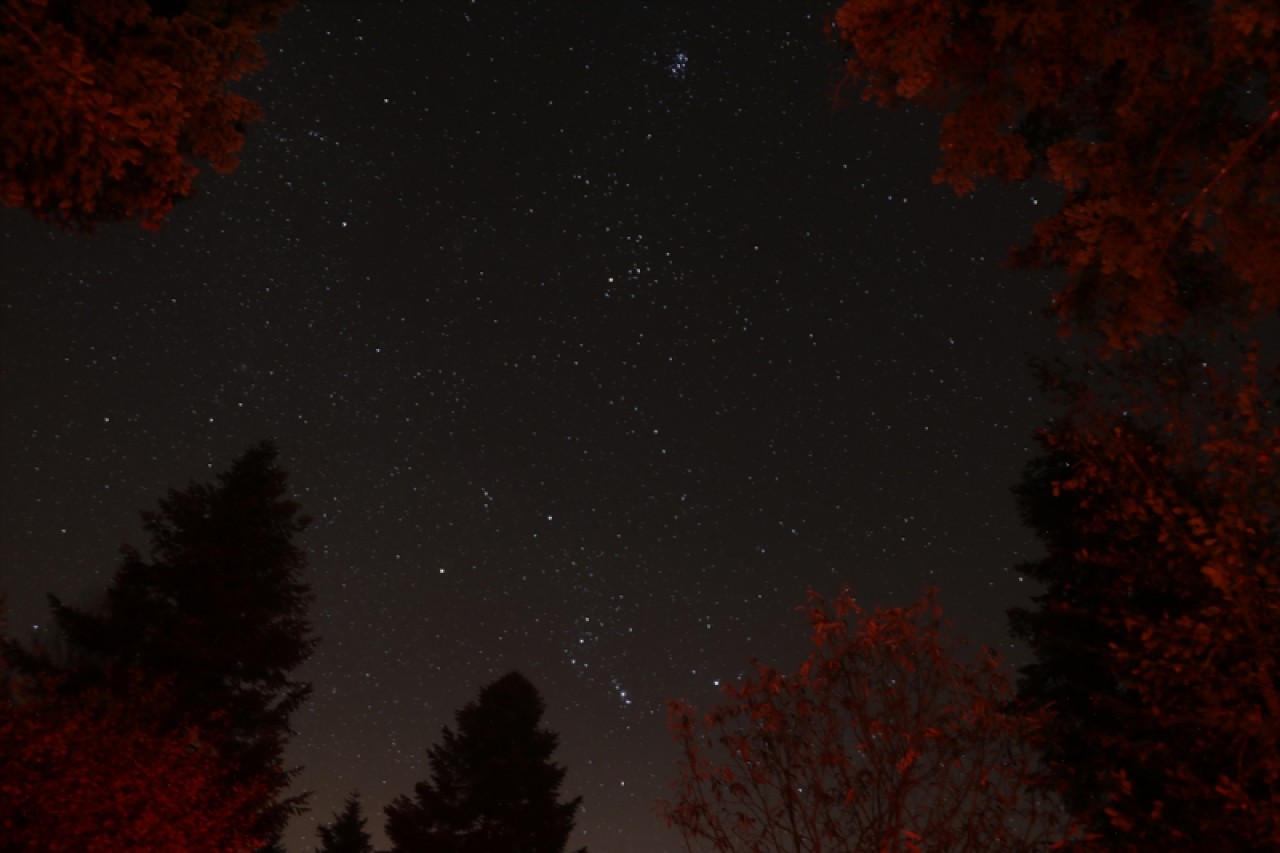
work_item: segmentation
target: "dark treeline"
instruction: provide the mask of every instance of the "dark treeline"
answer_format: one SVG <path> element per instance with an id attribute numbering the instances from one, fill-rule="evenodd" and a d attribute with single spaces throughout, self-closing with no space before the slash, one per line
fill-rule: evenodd
<path id="1" fill-rule="evenodd" d="M 304 811 L 308 795 L 288 791 L 296 770 L 281 769 L 291 716 L 312 690 L 289 676 L 317 646 L 306 612 L 313 596 L 303 577 L 307 559 L 293 539 L 308 524 L 298 505 L 287 499 L 288 484 L 272 444 L 264 442 L 248 450 L 211 484 L 195 483 L 167 494 L 156 511 L 142 514 L 151 543 L 147 555 L 128 545 L 100 607 L 74 608 L 51 596 L 54 630 L 51 642 L 4 641 L 0 675 L 0 825 L 6 829 L 0 851 L 284 851 L 281 835 L 289 817 Z M 535 686 L 515 671 L 480 690 L 479 699 L 457 712 L 457 729 L 443 728 L 441 743 L 428 752 L 432 778 L 385 808 L 392 851 L 486 851 L 490 853 L 564 853 L 581 799 L 558 802 L 565 770 L 552 761 L 559 737 L 540 724 L 545 706 Z M 342 811 L 318 829 L 322 853 L 373 853 L 358 794 L 353 792 Z"/>

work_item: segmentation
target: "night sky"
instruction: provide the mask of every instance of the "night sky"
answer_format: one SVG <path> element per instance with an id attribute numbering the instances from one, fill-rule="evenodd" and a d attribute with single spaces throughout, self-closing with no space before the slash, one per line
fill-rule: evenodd
<path id="1" fill-rule="evenodd" d="M 172 486 L 210 478 L 254 442 L 272 437 L 312 526 L 305 536 L 320 647 L 301 675 L 316 686 L 290 751 L 314 800 L 287 836 L 292 851 L 311 850 L 315 828 L 357 787 L 382 845 L 382 806 L 428 774 L 424 751 L 483 684 L 517 668 L 541 689 L 568 773 L 564 795 L 586 797 L 574 841 L 598 853 L 664 853 L 681 844 L 650 811 L 676 773 L 662 709 L 668 697 L 713 702 L 717 680 L 740 677 L 751 657 L 790 667 L 805 653 L 806 627 L 794 610 L 810 587 L 829 595 L 846 583 L 866 605 L 907 603 L 932 584 L 961 632 L 1022 659 L 1005 634 L 1004 611 L 1033 592 L 1014 566 L 1039 553 L 1008 492 L 1034 451 L 1031 433 L 1052 411 L 1036 392 L 1024 358 L 1061 348 L 1043 311 L 1056 280 L 1000 267 L 1005 254 L 1057 200 L 1047 188 L 986 186 L 967 199 L 935 185 L 937 118 L 857 104 L 833 110 L 841 53 L 821 33 L 836 0 L 651 2 L 325 2 L 297 8 L 266 42 L 270 64 L 240 88 L 264 106 L 234 175 L 202 174 L 200 196 L 179 205 L 160 235 L 117 224 L 86 238 L 59 233 L 18 210 L 0 211 L 1 561 L 15 635 L 47 620 L 45 593 L 88 604 L 108 585 L 122 542 L 146 544 L 136 515 Z"/>

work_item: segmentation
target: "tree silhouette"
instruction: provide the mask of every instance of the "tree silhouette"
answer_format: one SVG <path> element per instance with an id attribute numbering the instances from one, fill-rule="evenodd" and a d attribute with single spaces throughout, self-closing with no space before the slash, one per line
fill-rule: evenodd
<path id="1" fill-rule="evenodd" d="M 722 853 L 849 851 L 853 853 L 908 853 L 918 851 L 1026 851 L 1048 849 L 1049 843 L 1067 836 L 1052 801 L 1031 791 L 1037 761 L 1033 739 L 1043 713 L 1025 715 L 1012 707 L 1003 664 L 988 650 L 967 661 L 949 638 L 932 591 L 911 607 L 865 612 L 843 591 L 830 605 L 812 592 L 807 613 L 814 649 L 796 671 L 786 674 L 755 662 L 756 676 L 722 688 L 727 701 L 702 714 L 682 700 L 669 704 L 670 725 L 681 754 L 674 800 L 658 804 L 661 815 L 684 834 L 688 850 L 701 846 Z"/>
<path id="2" fill-rule="evenodd" d="M 1098 330 L 1111 350 L 1125 349 L 1152 335 L 1178 330 L 1195 314 L 1223 314 L 1241 322 L 1280 311 L 1280 152 L 1280 50 L 1276 50 L 1280 6 L 1231 0 L 1086 0 L 1027 2 L 1020 0 L 847 0 L 834 15 L 834 32 L 849 51 L 847 80 L 862 86 L 862 97 L 887 107 L 908 101 L 946 112 L 941 132 L 942 165 L 934 179 L 965 193 L 986 176 L 1011 181 L 1039 177 L 1056 183 L 1067 195 L 1061 210 L 1036 224 L 1030 245 L 1012 255 L 1016 264 L 1062 266 L 1071 274 L 1054 307 L 1065 329 Z"/>
<path id="3" fill-rule="evenodd" d="M 334 813 L 333 819 L 330 823 L 321 825 L 316 829 L 322 843 L 316 853 L 374 853 L 370 836 L 365 830 L 366 819 L 363 815 L 358 792 L 354 792 L 345 800 L 343 811 Z"/>
<path id="4" fill-rule="evenodd" d="M 442 742 L 428 750 L 432 781 L 417 783 L 413 800 L 401 795 L 385 809 L 387 833 L 398 853 L 564 853 L 581 797 L 562 804 L 557 800 L 566 770 L 551 761 L 559 736 L 539 724 L 545 708 L 537 689 L 523 676 L 514 671 L 482 689 L 477 702 L 469 703 L 456 714 L 457 731 L 443 727 Z"/>
<path id="5" fill-rule="evenodd" d="M 1280 394 L 1259 375 L 1256 353 L 1250 351 L 1236 371 L 1210 372 L 1193 355 L 1154 354 L 1094 368 L 1087 384 L 1059 371 L 1045 374 L 1070 401 L 1068 412 L 1040 433 L 1045 456 L 1032 465 L 1018 493 L 1025 519 L 1039 534 L 1049 554 L 1021 569 L 1047 586 L 1033 608 L 1012 612 L 1013 630 L 1029 642 L 1037 660 L 1023 670 L 1019 694 L 1033 705 L 1053 710 L 1043 738 L 1051 772 L 1073 811 L 1116 850 L 1187 849 L 1211 838 L 1214 849 L 1272 850 L 1280 846 L 1280 572 Z"/>
<path id="6" fill-rule="evenodd" d="M 255 38 L 274 25 L 294 0 L 193 0 L 151 3 L 135 0 L 1 0 L 0 13 L 0 199 L 66 229 L 89 232 L 99 223 L 140 219 L 144 227 L 157 230 L 176 202 L 195 193 L 196 160 L 205 160 L 219 173 L 235 169 L 247 126 L 261 115 L 258 106 L 230 89 L 230 84 L 260 67 L 264 58 Z"/>
<path id="7" fill-rule="evenodd" d="M 261 846 L 257 849 L 256 853 L 289 853 L 283 841 L 284 829 L 280 828 L 270 838 L 267 843 Z"/>
<path id="8" fill-rule="evenodd" d="M 302 804 L 304 797 L 283 797 L 293 772 L 282 770 L 282 754 L 290 733 L 289 718 L 311 691 L 310 685 L 289 679 L 289 673 L 307 659 L 315 644 L 306 613 L 312 594 L 300 579 L 307 557 L 291 540 L 307 525 L 296 504 L 286 499 L 287 475 L 276 466 L 277 450 L 267 441 L 247 451 L 213 484 L 192 484 L 182 491 L 171 490 L 156 512 L 142 513 L 151 541 L 150 560 L 127 545 L 100 612 L 68 606 L 51 596 L 54 624 L 70 655 L 60 663 L 39 652 L 8 644 L 9 659 L 29 673 L 58 672 L 63 690 L 104 689 L 127 698 L 136 673 L 168 686 L 169 703 L 154 712 L 176 730 L 196 720 L 211 733 L 231 786 L 248 784 L 265 793 L 253 805 L 256 835 L 269 838 Z"/>

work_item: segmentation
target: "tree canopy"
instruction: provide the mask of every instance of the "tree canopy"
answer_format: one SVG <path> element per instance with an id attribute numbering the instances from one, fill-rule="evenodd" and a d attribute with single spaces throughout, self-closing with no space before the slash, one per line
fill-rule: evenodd
<path id="1" fill-rule="evenodd" d="M 1053 306 L 1065 330 L 1097 331 L 1110 351 L 1128 348 L 1151 336 L 1177 331 L 1196 315 L 1245 322 L 1280 312 L 1280 75 L 1280 7 L 1275 2 L 1107 0 L 847 0 L 834 15 L 834 34 L 848 48 L 847 81 L 861 87 L 861 97 L 882 105 L 919 104 L 945 112 L 940 141 L 943 162 L 934 179 L 966 194 L 985 176 L 1014 182 L 1040 176 L 1061 188 L 1066 198 L 1059 211 L 1036 224 L 1031 244 L 1013 254 L 1014 263 L 1065 268 L 1071 275 Z"/>
<path id="2" fill-rule="evenodd" d="M 170 490 L 157 511 L 142 513 L 151 540 L 149 557 L 126 545 L 101 609 L 72 607 L 51 596 L 55 630 L 68 655 L 62 662 L 41 651 L 8 644 L 9 658 L 27 672 L 57 674 L 60 691 L 106 690 L 127 700 L 137 674 L 168 686 L 165 703 L 152 712 L 175 730 L 196 721 L 212 735 L 229 785 L 251 784 L 262 796 L 251 805 L 256 834 L 270 837 L 299 808 L 304 798 L 284 796 L 292 774 L 283 769 L 283 751 L 290 735 L 289 718 L 310 693 L 311 685 L 291 679 L 291 672 L 307 659 L 315 645 L 306 611 L 312 596 L 301 576 L 308 560 L 292 539 L 307 526 L 297 504 L 287 498 L 287 474 L 276 466 L 277 450 L 267 441 L 248 450 L 212 483 L 193 483 L 181 490 Z"/>
<path id="3" fill-rule="evenodd" d="M 722 853 L 819 853 L 832 850 L 879 853 L 1039 850 L 1067 835 L 1053 800 L 1036 792 L 1034 736 L 1044 714 L 1024 714 L 1013 705 L 1004 666 L 988 649 L 968 661 L 950 637 L 932 592 L 910 607 L 866 612 L 844 591 L 830 604 L 813 593 L 806 613 L 812 634 L 813 650 L 794 672 L 783 672 L 753 661 L 757 675 L 723 687 L 725 701 L 702 714 L 683 700 L 670 703 L 669 721 L 680 755 L 674 798 L 659 805 L 661 815 L 684 834 L 689 850 L 703 848 Z"/>
<path id="4" fill-rule="evenodd" d="M 181 0 L 174 2 L 135 0 L 3 0 L 0 5 L 0 198 L 8 206 L 25 208 L 41 219 L 67 229 L 88 232 L 100 223 L 138 219 L 147 229 L 158 229 L 176 202 L 195 194 L 196 161 L 207 161 L 215 171 L 228 172 L 236 167 L 246 128 L 261 115 L 258 106 L 229 87 L 258 68 L 265 59 L 256 37 L 273 26 L 294 0 Z"/>
<path id="5" fill-rule="evenodd" d="M 1211 837 L 1222 850 L 1272 850 L 1280 846 L 1280 594 L 1280 378 L 1260 375 L 1255 351 L 1247 350 L 1233 371 L 1211 372 L 1195 357 L 1144 357 L 1095 369 L 1088 382 L 1050 372 L 1052 385 L 1072 400 L 1069 410 L 1039 435 L 1046 455 L 1032 465 L 1019 491 L 1024 516 L 1049 553 L 1021 569 L 1047 586 L 1034 607 L 1013 612 L 1013 627 L 1031 646 L 1037 660 L 1022 671 L 1021 697 L 1052 712 L 1043 737 L 1051 775 L 1067 794 L 1072 810 L 1118 850 L 1182 849 Z"/>
<path id="6" fill-rule="evenodd" d="M 386 831 L 398 853 L 564 853 L 582 798 L 558 802 L 565 769 L 552 761 L 559 735 L 540 725 L 545 706 L 536 688 L 522 675 L 514 671 L 481 689 L 478 701 L 470 703 L 456 713 L 456 731 L 443 727 L 441 742 L 428 751 L 432 779 L 416 784 L 414 798 L 400 796 L 386 808 Z"/>
<path id="7" fill-rule="evenodd" d="M 136 673 L 129 678 L 130 691 L 123 697 L 98 687 L 67 694 L 49 676 L 33 677 L 11 671 L 0 658 L 0 822 L 3 850 L 72 853 L 91 850 L 103 853 L 169 853 L 178 849 L 195 853 L 246 853 L 255 849 L 262 839 L 243 818 L 265 793 L 260 779 L 227 784 L 215 734 L 195 725 L 175 727 L 155 711 L 172 706 L 168 688 Z"/>

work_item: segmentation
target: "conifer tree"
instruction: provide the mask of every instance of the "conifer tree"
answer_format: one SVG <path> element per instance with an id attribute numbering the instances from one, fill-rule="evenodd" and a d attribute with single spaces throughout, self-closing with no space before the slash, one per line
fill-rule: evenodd
<path id="1" fill-rule="evenodd" d="M 317 849 L 317 853 L 374 853 L 371 841 L 371 837 L 365 829 L 366 819 L 363 814 L 358 792 L 353 792 L 346 800 L 342 812 L 335 812 L 330 823 L 320 825 L 317 829 L 317 833 L 323 845 Z"/>
<path id="2" fill-rule="evenodd" d="M 565 769 L 551 761 L 559 736 L 540 725 L 545 706 L 536 688 L 522 675 L 514 671 L 482 689 L 478 701 L 468 704 L 456 714 L 457 731 L 443 727 L 442 742 L 428 751 L 432 780 L 417 783 L 413 799 L 401 795 L 386 808 L 388 837 L 392 840 L 394 853 L 564 853 L 581 797 L 562 804 L 558 800 Z"/>
<path id="3" fill-rule="evenodd" d="M 257 837 L 271 837 L 306 800 L 284 794 L 294 772 L 283 769 L 283 751 L 290 735 L 289 718 L 310 693 L 311 685 L 291 679 L 289 674 L 308 658 L 315 644 L 306 612 L 312 594 L 301 578 L 307 558 L 292 540 L 307 524 L 297 504 L 287 499 L 287 475 L 276 466 L 277 451 L 269 441 L 249 449 L 214 483 L 193 483 L 182 490 L 170 490 L 156 511 L 143 513 L 144 526 L 152 539 L 148 556 L 127 545 L 101 608 L 92 610 L 70 606 L 51 596 L 54 624 L 69 659 L 63 662 L 10 643 L 10 661 L 28 673 L 57 672 L 64 692 L 104 688 L 126 698 L 138 673 L 169 688 L 170 703 L 156 712 L 174 729 L 197 721 L 219 755 L 229 785 L 251 784 L 266 793 L 253 803 L 249 819 Z"/>

